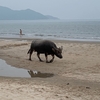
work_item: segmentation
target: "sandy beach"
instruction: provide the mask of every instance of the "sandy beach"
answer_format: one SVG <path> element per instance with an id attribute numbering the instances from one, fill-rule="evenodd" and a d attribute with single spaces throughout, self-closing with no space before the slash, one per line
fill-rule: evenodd
<path id="1" fill-rule="evenodd" d="M 33 70 L 38 71 L 42 73 L 47 73 L 54 74 L 50 77 L 45 77 L 47 78 L 39 77 L 29 78 L 15 77 L 11 77 L 5 76 L 7 77 L 0 76 L 0 100 L 100 100 L 100 43 L 94 42 L 88 42 L 70 41 L 52 40 L 56 43 L 57 47 L 63 46 L 63 51 L 62 56 L 63 54 L 63 59 L 58 59 L 60 58 L 55 57 L 54 62 L 50 63 L 46 63 L 45 60 L 45 56 L 41 54 L 41 58 L 45 61 L 44 62 L 40 62 L 37 57 L 36 53 L 33 53 L 32 57 L 32 61 L 28 61 L 29 55 L 27 55 L 27 51 L 29 50 L 30 46 L 32 40 L 11 39 L 0 39 L 0 59 L 2 59 L 6 61 L 6 63 L 17 68 L 21 68 L 29 70 Z"/>

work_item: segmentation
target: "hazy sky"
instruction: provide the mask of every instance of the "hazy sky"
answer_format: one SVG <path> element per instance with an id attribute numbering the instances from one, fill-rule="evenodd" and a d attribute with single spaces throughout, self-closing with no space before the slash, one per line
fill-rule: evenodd
<path id="1" fill-rule="evenodd" d="M 100 0 L 0 0 L 0 6 L 3 6 L 8 7 L 14 10 L 19 10 L 28 9 L 28 8 L 43 14 L 46 15 L 51 15 L 55 17 L 57 17 L 61 19 L 100 19 Z"/>

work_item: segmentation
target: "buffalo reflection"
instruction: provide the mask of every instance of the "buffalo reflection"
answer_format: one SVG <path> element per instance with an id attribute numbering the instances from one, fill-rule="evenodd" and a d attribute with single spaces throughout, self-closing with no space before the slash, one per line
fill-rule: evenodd
<path id="1" fill-rule="evenodd" d="M 32 78 L 35 77 L 45 78 L 49 77 L 53 77 L 55 75 L 52 73 L 42 73 L 39 71 L 34 71 L 30 70 L 28 72 L 29 74 Z"/>

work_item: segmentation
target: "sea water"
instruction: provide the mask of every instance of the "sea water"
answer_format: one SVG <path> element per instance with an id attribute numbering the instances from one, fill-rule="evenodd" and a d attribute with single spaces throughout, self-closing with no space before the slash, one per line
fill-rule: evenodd
<path id="1" fill-rule="evenodd" d="M 30 20 L 0 20 L 0 38 L 32 38 L 49 39 L 53 39 L 66 40 L 70 40 L 93 41 L 100 41 L 100 21 L 74 21 L 58 20 L 36 20 L 38 21 Z M 19 33 L 20 29 L 22 29 L 22 33 L 25 35 L 20 36 Z"/>

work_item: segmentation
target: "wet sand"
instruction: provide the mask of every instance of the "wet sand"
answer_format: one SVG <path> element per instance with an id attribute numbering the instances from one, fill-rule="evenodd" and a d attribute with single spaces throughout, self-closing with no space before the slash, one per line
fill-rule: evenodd
<path id="1" fill-rule="evenodd" d="M 30 46 L 31 40 L 27 40 L 9 39 L 0 39 L 0 59 L 1 59 L 5 60 L 7 64 L 11 65 L 17 68 L 22 68 L 28 70 L 34 70 L 38 71 L 42 73 L 53 73 L 52 77 L 45 77 L 47 78 L 39 77 L 28 78 L 12 77 L 5 77 L 1 76 L 0 79 L 0 100 L 27 100 L 54 100 L 99 100 L 100 98 L 100 43 L 94 42 L 65 41 L 55 40 L 53 41 L 57 44 L 58 48 L 59 46 L 63 46 L 63 59 L 60 59 L 56 57 L 55 58 L 53 63 L 50 63 L 40 62 L 37 57 L 35 52 L 32 56 L 32 61 L 28 60 L 29 55 L 27 55 L 27 51 L 28 51 Z M 41 57 L 45 62 L 45 58 L 44 55 L 41 55 Z"/>

